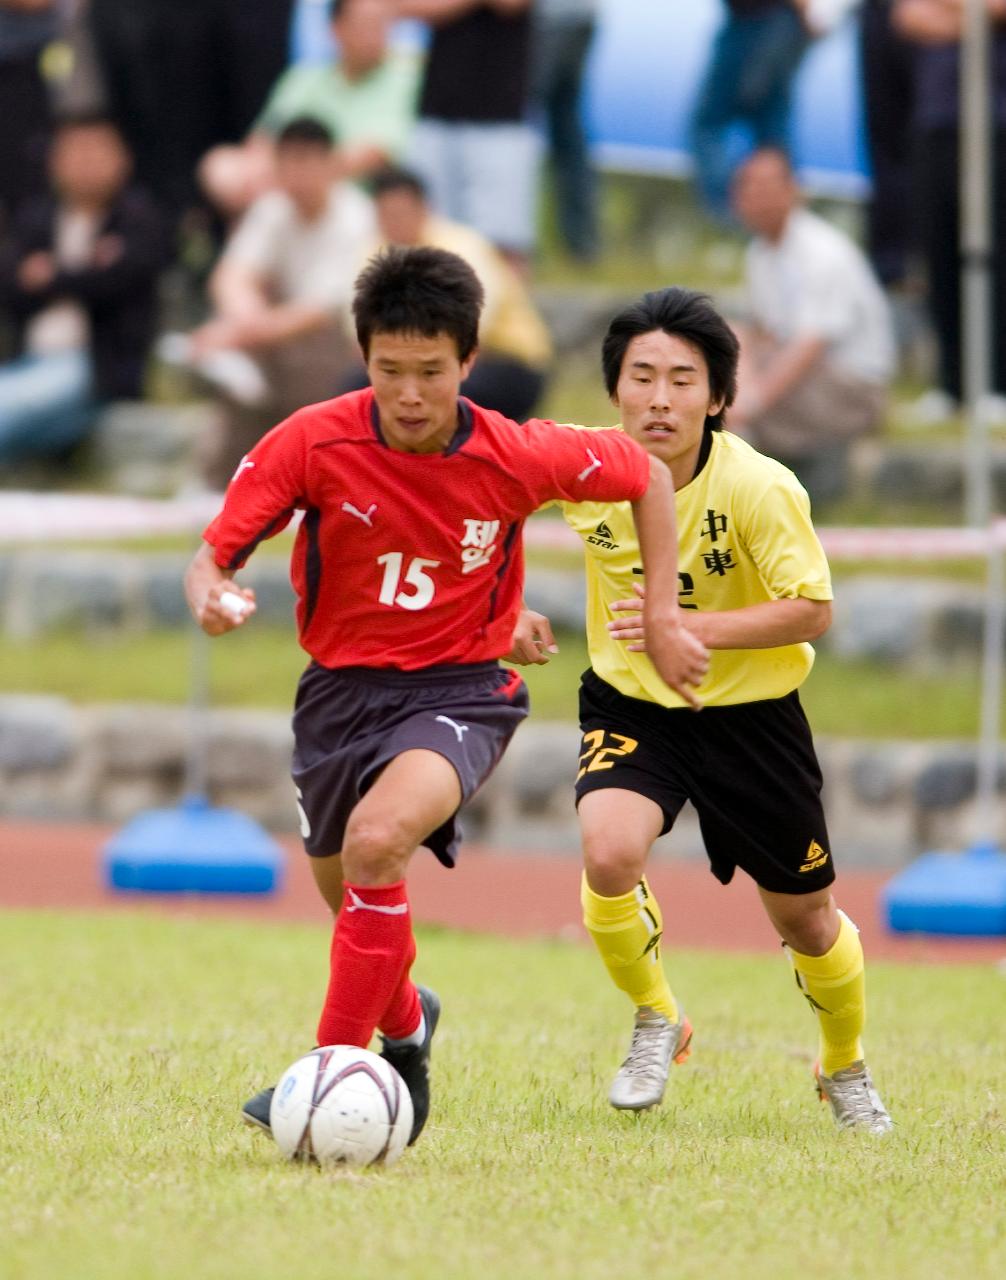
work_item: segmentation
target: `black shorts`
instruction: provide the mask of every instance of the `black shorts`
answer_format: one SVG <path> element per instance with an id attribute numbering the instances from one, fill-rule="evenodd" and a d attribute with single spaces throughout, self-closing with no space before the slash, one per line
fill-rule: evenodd
<path id="1" fill-rule="evenodd" d="M 312 663 L 300 679 L 293 718 L 294 748 L 292 773 L 299 799 L 305 848 L 312 857 L 340 853 L 349 815 L 383 767 L 402 752 L 413 749 L 432 750 L 449 760 L 459 776 L 463 803 L 470 799 L 494 769 L 519 723 L 528 715 L 528 691 L 518 672 L 489 663 L 435 667 L 412 672 L 354 667 L 332 670 Z M 458 838 L 453 817 L 422 840 L 448 868 L 455 863 Z"/>
<path id="2" fill-rule="evenodd" d="M 589 670 L 583 675 L 580 692 L 581 753 L 576 788 L 577 801 L 590 791 L 617 787 L 646 796 L 660 806 L 665 819 L 662 834 L 669 830 L 686 799 L 695 807 L 713 874 L 724 884 L 729 883 L 738 865 L 767 891 L 791 894 L 809 893 L 830 885 L 835 877 L 820 792 L 823 782 L 810 730 L 796 691 L 778 699 L 704 709 L 698 713 L 626 697 Z"/>

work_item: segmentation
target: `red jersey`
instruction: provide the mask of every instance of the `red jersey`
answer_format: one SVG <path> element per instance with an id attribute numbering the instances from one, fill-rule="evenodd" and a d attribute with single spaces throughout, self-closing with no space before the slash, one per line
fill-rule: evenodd
<path id="1" fill-rule="evenodd" d="M 527 515 L 549 500 L 612 502 L 640 498 L 649 483 L 649 460 L 645 452 L 618 430 L 586 431 L 537 419 L 521 425 L 461 398 L 458 430 L 444 453 L 416 454 L 392 449 L 383 441 L 372 390 L 367 389 L 302 409 L 268 433 L 242 461 L 227 490 L 222 511 L 204 531 L 218 566 L 229 573 L 241 568 L 260 541 L 282 531 L 298 508 L 304 511 L 290 566 L 301 646 L 324 667 L 367 666 L 409 670 L 447 663 L 478 663 L 507 653 L 523 598 L 522 526 Z"/>

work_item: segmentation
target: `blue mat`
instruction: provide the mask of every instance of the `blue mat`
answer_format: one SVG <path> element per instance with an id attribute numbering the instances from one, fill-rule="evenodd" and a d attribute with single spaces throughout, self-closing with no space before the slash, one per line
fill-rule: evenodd
<path id="1" fill-rule="evenodd" d="M 106 883 L 115 890 L 161 893 L 264 894 L 275 892 L 282 880 L 283 853 L 279 845 L 248 817 L 231 809 L 211 807 L 205 797 L 188 797 L 177 809 L 153 810 L 137 816 L 109 841 L 104 850 L 103 867 Z"/>
<path id="2" fill-rule="evenodd" d="M 1006 853 L 989 844 L 981 844 L 964 853 L 932 852 L 921 856 L 885 886 L 882 898 L 889 927 L 894 931 L 963 936 L 1006 936 Z"/>

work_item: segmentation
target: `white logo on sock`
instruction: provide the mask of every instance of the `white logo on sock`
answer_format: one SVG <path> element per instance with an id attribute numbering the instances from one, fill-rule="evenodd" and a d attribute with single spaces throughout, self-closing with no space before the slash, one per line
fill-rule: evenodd
<path id="1" fill-rule="evenodd" d="M 463 739 L 463 733 L 469 730 L 469 726 L 459 724 L 448 717 L 444 715 L 436 715 L 435 720 L 450 725 L 455 731 L 459 744 Z"/>
<path id="2" fill-rule="evenodd" d="M 347 886 L 347 891 L 351 900 L 351 904 L 345 908 L 349 913 L 362 909 L 389 915 L 400 915 L 408 912 L 408 903 L 402 903 L 391 906 L 373 904 L 365 902 L 351 887 Z"/>

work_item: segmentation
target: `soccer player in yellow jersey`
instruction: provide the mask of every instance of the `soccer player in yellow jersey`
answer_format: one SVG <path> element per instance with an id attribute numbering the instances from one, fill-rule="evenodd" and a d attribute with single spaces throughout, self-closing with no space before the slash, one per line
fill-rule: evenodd
<path id="1" fill-rule="evenodd" d="M 621 413 L 623 431 L 669 468 L 676 491 L 680 594 L 688 626 L 710 651 L 708 674 L 696 692 L 705 706 L 697 713 L 663 683 L 648 658 L 640 603 L 645 586 L 628 503 L 563 504 L 565 518 L 584 540 L 588 579 L 588 635 L 591 665 L 580 689 L 582 744 L 576 792 L 585 863 L 582 896 L 585 923 L 615 984 L 630 996 L 636 1011 L 631 1047 L 611 1086 L 610 1101 L 617 1108 L 641 1110 L 661 1102 L 671 1062 L 687 1058 L 692 1030 L 668 984 L 660 958 L 661 914 L 644 874 L 650 848 L 689 799 L 698 813 L 712 872 L 725 885 L 739 866 L 756 881 L 766 912 L 788 951 L 799 987 L 819 1020 L 820 1046 L 816 1082 L 840 1126 L 885 1134 L 892 1124 L 863 1060 L 864 962 L 857 927 L 837 908 L 832 889 L 835 875 L 820 794 L 821 774 L 797 690 L 814 661 L 810 643 L 830 625 L 832 592 L 828 564 L 812 525 L 808 497 L 793 473 L 722 428 L 736 389 L 738 339 L 706 297 L 678 287 L 649 293 L 613 318 L 602 348 L 605 387 Z"/>

